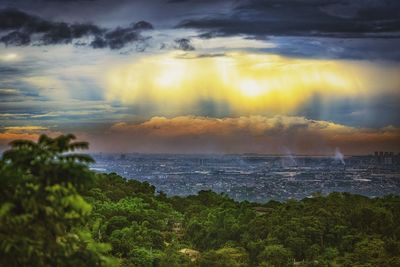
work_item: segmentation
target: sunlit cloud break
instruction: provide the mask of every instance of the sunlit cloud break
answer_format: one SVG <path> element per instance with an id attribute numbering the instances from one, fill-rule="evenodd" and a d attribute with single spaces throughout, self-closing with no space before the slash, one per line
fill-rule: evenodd
<path id="1" fill-rule="evenodd" d="M 298 109 L 316 95 L 327 101 L 331 98 L 358 99 L 368 99 L 378 94 L 394 92 L 400 87 L 400 78 L 397 74 L 400 70 L 399 64 L 382 66 L 377 63 L 372 63 L 361 61 L 337 60 L 321 60 L 283 57 L 278 55 L 264 54 L 235 53 L 213 56 L 198 56 L 187 54 L 170 53 L 161 55 L 147 57 L 126 65 L 116 67 L 111 70 L 107 78 L 106 99 L 111 100 L 116 100 L 128 105 L 141 106 L 148 106 L 162 114 L 168 114 L 190 110 L 207 101 L 228 108 L 232 114 L 258 114 L 262 113 L 277 114 L 290 114 Z"/>

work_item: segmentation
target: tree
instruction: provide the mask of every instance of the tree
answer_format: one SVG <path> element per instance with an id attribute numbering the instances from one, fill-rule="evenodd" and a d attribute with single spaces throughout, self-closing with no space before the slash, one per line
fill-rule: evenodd
<path id="1" fill-rule="evenodd" d="M 290 251 L 285 248 L 281 245 L 268 245 L 270 246 L 266 246 L 259 256 L 259 261 L 262 262 L 266 263 L 267 266 L 283 267 L 288 266 L 292 266 L 293 262 L 293 259 L 291 254 Z"/>
<path id="2" fill-rule="evenodd" d="M 245 266 L 244 264 L 242 265 L 240 261 L 239 262 L 237 258 L 232 257 L 232 255 L 225 253 L 224 253 L 219 250 L 211 250 L 206 252 L 200 257 L 199 264 L 202 267 L 212 266 L 219 267 L 236 267 Z"/>
<path id="3" fill-rule="evenodd" d="M 73 142 L 75 135 L 64 135 L 54 138 L 42 134 L 37 143 L 26 140 L 17 140 L 10 143 L 11 149 L 5 152 L 0 162 L 0 266 L 110 266 L 116 263 L 113 259 L 107 256 L 107 252 L 111 249 L 110 245 L 95 242 L 84 226 L 92 208 L 79 193 L 89 185 L 94 174 L 89 170 L 87 163 L 92 162 L 92 158 L 88 155 L 72 153 L 75 149 L 86 149 L 89 145 L 85 142 Z"/>

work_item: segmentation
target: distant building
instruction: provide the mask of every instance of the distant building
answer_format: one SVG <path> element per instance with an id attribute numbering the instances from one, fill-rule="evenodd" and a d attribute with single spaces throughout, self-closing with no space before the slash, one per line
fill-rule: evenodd
<path id="1" fill-rule="evenodd" d="M 381 152 L 376 152 L 374 153 L 375 163 L 379 164 L 380 165 L 391 165 L 397 163 L 399 158 L 400 154 L 397 156 L 395 156 L 393 152 L 387 152 L 379 151 Z"/>

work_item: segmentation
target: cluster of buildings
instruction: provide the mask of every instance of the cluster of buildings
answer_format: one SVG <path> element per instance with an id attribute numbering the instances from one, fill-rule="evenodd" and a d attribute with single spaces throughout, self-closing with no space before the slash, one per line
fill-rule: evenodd
<path id="1" fill-rule="evenodd" d="M 397 154 L 397 155 L 392 152 L 388 152 L 378 151 L 374 153 L 374 159 L 376 164 L 385 165 L 387 165 L 400 164 L 400 153 Z"/>
<path id="2" fill-rule="evenodd" d="M 397 155 L 388 152 L 365 156 L 354 156 L 339 160 L 331 157 L 308 157 L 251 155 L 175 155 L 115 154 L 95 154 L 96 163 L 91 167 L 95 170 L 103 172 L 115 172 L 125 177 L 148 182 L 156 186 L 157 190 L 170 195 L 186 195 L 195 194 L 201 190 L 211 190 L 224 193 L 237 200 L 245 200 L 259 202 L 266 202 L 270 200 L 282 201 L 292 198 L 299 199 L 311 196 L 315 193 L 327 194 L 336 191 L 347 192 L 375 197 L 390 194 L 400 194 L 400 164 Z"/>

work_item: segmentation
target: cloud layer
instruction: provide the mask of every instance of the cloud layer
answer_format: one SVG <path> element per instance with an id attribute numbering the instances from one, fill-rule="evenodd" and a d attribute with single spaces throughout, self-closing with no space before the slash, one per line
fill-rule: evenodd
<path id="1" fill-rule="evenodd" d="M 18 126 L 0 127 L 0 150 L 6 149 L 8 144 L 12 141 L 18 139 L 25 139 L 35 141 L 39 138 L 40 134 L 46 134 L 50 136 L 57 136 L 63 133 L 56 131 L 52 131 L 46 127 L 33 125 L 26 125 L 24 126 Z"/>
<path id="2" fill-rule="evenodd" d="M 337 146 L 346 154 L 367 154 L 379 149 L 400 151 L 400 129 L 392 127 L 377 129 L 356 128 L 330 122 L 310 120 L 303 117 L 279 116 L 272 117 L 258 116 L 248 116 L 225 118 L 220 119 L 205 117 L 181 116 L 172 118 L 155 117 L 141 123 L 129 123 L 121 122 L 113 125 L 106 135 L 93 138 L 93 148 L 102 151 L 121 151 L 180 153 L 253 153 L 284 154 L 288 149 L 296 154 L 333 154 Z"/>
<path id="3" fill-rule="evenodd" d="M 365 37 L 369 36 L 384 37 L 398 37 L 400 25 L 400 3 L 395 0 L 380 1 L 376 0 L 367 1 L 355 0 L 296 0 L 292 1 L 272 0 L 250 0 L 246 1 L 237 1 L 234 10 L 223 15 L 207 16 L 200 18 L 183 20 L 177 27 L 197 28 L 204 31 L 203 35 L 205 38 L 215 36 L 244 34 L 256 36 L 276 35 L 293 36 L 325 36 L 348 37 Z"/>
<path id="4" fill-rule="evenodd" d="M 369 153 L 374 149 L 398 149 L 398 128 L 400 124 L 400 29 L 400 2 L 395 0 L 143 0 L 1 0 L 0 6 L 0 144 L 4 144 L 14 138 L 36 138 L 39 133 L 79 133 L 82 138 L 92 141 L 96 149 L 153 152 L 245 152 L 280 153 L 286 147 L 300 153 L 332 153 L 336 146 L 344 148 L 346 153 Z"/>
<path id="5" fill-rule="evenodd" d="M 249 114 L 295 114 L 308 106 L 311 110 L 310 104 L 318 99 L 320 106 L 320 111 L 334 101 L 349 101 L 354 100 L 367 102 L 379 95 L 397 95 L 400 84 L 399 72 L 400 66 L 395 64 L 385 66 L 366 62 L 330 60 L 297 59 L 272 55 L 236 53 L 208 55 L 168 53 L 156 56 L 144 58 L 133 63 L 112 68 L 107 77 L 107 85 L 106 98 L 111 101 L 117 101 L 137 109 L 141 109 L 150 114 L 160 114 L 170 116 L 181 115 L 187 112 L 198 115 L 219 116 Z"/>
<path id="6" fill-rule="evenodd" d="M 142 31 L 152 30 L 153 26 L 149 22 L 141 21 L 133 23 L 127 27 L 118 27 L 114 29 L 108 29 L 100 27 L 91 23 L 75 23 L 55 22 L 43 19 L 37 16 L 31 15 L 17 9 L 2 9 L 0 12 L 0 32 L 3 32 L 0 42 L 4 43 L 7 46 L 25 46 L 34 43 L 40 45 L 69 44 L 84 37 L 89 38 L 88 45 L 94 48 L 99 48 L 122 49 L 125 45 L 137 42 L 144 42 L 148 38 L 141 35 Z M 87 42 L 81 42 L 77 45 L 87 45 Z"/>

